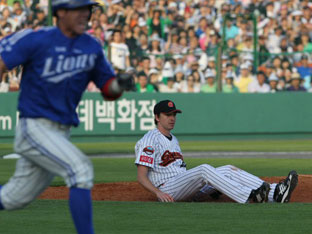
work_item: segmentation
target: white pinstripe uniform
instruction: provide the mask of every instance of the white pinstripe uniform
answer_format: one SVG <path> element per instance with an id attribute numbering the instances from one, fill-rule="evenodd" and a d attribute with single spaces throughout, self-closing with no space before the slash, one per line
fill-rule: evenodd
<path id="1" fill-rule="evenodd" d="M 247 203 L 252 190 L 260 187 L 264 181 L 257 177 L 232 165 L 228 165 L 215 168 L 207 164 L 204 164 L 186 171 L 186 169 L 181 150 L 177 139 L 173 134 L 171 140 L 166 137 L 156 128 L 144 135 L 137 143 L 135 147 L 136 159 L 135 164 L 149 167 L 148 173 L 148 177 L 154 186 L 159 188 L 163 192 L 167 193 L 173 197 L 175 201 L 184 201 L 190 199 L 192 196 L 206 185 L 210 185 L 222 193 L 239 203 Z M 269 201 L 273 201 L 273 196 L 276 184 L 270 184 L 271 189 L 269 195 Z"/>
<path id="2" fill-rule="evenodd" d="M 7 210 L 17 209 L 23 207 L 36 198 L 51 182 L 55 175 L 63 177 L 68 187 L 74 186 L 87 189 L 91 189 L 93 185 L 93 166 L 89 159 L 68 140 L 70 128 L 68 126 L 59 124 L 46 119 L 40 119 L 22 118 L 16 130 L 15 143 L 15 151 L 23 156 L 17 161 L 15 173 L 8 182 L 1 188 L 1 201 L 5 206 Z"/>

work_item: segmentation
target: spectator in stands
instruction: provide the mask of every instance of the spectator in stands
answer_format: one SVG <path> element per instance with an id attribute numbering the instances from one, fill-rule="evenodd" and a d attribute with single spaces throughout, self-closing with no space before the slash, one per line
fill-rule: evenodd
<path id="1" fill-rule="evenodd" d="M 113 25 L 115 26 L 119 25 L 120 26 L 124 25 L 126 17 L 125 16 L 125 9 L 124 9 L 122 0 L 112 0 L 110 5 L 109 6 L 107 11 L 108 19 L 108 23 Z"/>
<path id="2" fill-rule="evenodd" d="M 234 71 L 236 77 L 239 73 L 240 67 L 239 68 L 240 64 L 239 57 L 237 53 L 235 53 L 231 55 L 230 58 L 230 62 L 232 66 L 232 70 Z"/>
<path id="3" fill-rule="evenodd" d="M 103 28 L 101 26 L 97 26 L 94 30 L 94 34 L 93 32 L 94 37 L 98 40 L 102 47 L 106 46 L 105 45 L 105 41 Z"/>
<path id="4" fill-rule="evenodd" d="M 165 33 L 166 21 L 162 16 L 162 10 L 158 8 L 156 8 L 153 10 L 152 17 L 147 19 L 148 32 L 148 36 L 152 36 L 155 32 L 160 38 L 165 39 Z"/>
<path id="5" fill-rule="evenodd" d="M 182 92 L 185 93 L 199 93 L 200 91 L 200 86 L 196 84 L 195 85 L 195 80 L 193 75 L 191 74 L 189 75 L 188 75 L 185 83 L 183 83 L 182 88 Z"/>
<path id="6" fill-rule="evenodd" d="M 177 92 L 182 92 L 182 88 L 183 84 L 185 81 L 184 75 L 184 71 L 183 69 L 179 69 L 179 68 L 175 70 L 175 74 L 174 79 L 175 77 L 175 85 L 174 83 L 175 88 L 179 91 Z"/>
<path id="7" fill-rule="evenodd" d="M 179 43 L 179 37 L 177 29 L 173 29 L 169 32 L 168 37 L 168 39 L 165 46 L 165 51 L 170 54 L 180 54 L 183 48 L 181 48 L 181 45 Z"/>
<path id="8" fill-rule="evenodd" d="M 211 33 L 214 33 L 214 29 L 213 31 L 212 27 L 208 26 L 205 30 L 205 32 L 201 34 L 200 39 L 199 37 L 199 42 L 200 48 L 204 51 L 206 51 L 211 40 Z M 192 38 L 194 38 L 193 36 Z M 195 38 L 197 38 L 196 36 Z"/>
<path id="9" fill-rule="evenodd" d="M 13 26 L 13 31 L 22 29 L 24 25 L 26 22 L 27 17 L 26 16 L 26 12 L 24 11 L 20 1 L 14 1 L 13 6 L 12 15 L 12 19 L 15 23 L 11 26 Z"/>
<path id="10" fill-rule="evenodd" d="M 130 57 L 130 62 L 131 66 L 135 66 L 133 65 L 137 64 L 138 58 L 140 56 L 138 52 L 139 50 L 139 44 L 138 37 L 137 39 L 134 35 L 134 29 L 131 29 L 129 25 L 129 31 L 128 29 L 126 33 L 125 31 L 125 42 L 129 49 L 130 54 L 129 59 Z M 133 60 L 135 60 L 135 61 L 133 64 Z M 139 27 L 135 26 L 136 27 L 138 28 Z"/>
<path id="11" fill-rule="evenodd" d="M 273 72 L 268 79 L 270 88 L 270 91 L 271 93 L 275 93 L 280 91 L 282 90 L 278 89 L 278 85 L 279 79 Z"/>
<path id="12" fill-rule="evenodd" d="M 234 80 L 235 74 L 232 72 L 227 72 L 225 79 L 225 82 L 222 87 L 222 92 L 225 93 L 239 93 L 239 89 L 234 85 Z"/>
<path id="13" fill-rule="evenodd" d="M 205 85 L 205 77 L 203 73 L 204 72 L 202 72 L 199 70 L 194 70 L 192 73 L 192 74 L 194 78 L 194 82 L 195 86 L 201 87 L 204 83 Z"/>
<path id="14" fill-rule="evenodd" d="M 250 34 L 250 25 L 249 25 L 247 20 L 240 16 L 238 16 L 236 20 L 236 24 L 238 28 L 238 33 L 236 37 L 235 36 L 235 40 L 237 43 L 241 43 L 244 39 L 245 38 Z"/>
<path id="15" fill-rule="evenodd" d="M 216 70 L 216 61 L 214 56 L 210 56 L 209 58 L 208 56 L 208 64 L 207 68 L 212 70 Z"/>
<path id="16" fill-rule="evenodd" d="M 200 86 L 200 85 L 205 83 L 205 77 L 202 71 L 200 71 L 200 67 L 198 62 L 196 58 L 197 57 L 192 58 L 195 60 L 191 61 L 190 62 L 190 67 L 188 71 L 188 73 L 189 73 L 193 74 L 194 80 L 195 83 Z"/>
<path id="17" fill-rule="evenodd" d="M 230 19 L 226 21 L 225 36 L 225 40 L 234 39 L 236 38 L 239 33 L 239 29 L 238 28 L 234 23 L 232 19 Z M 222 29 L 220 32 L 222 36 Z"/>
<path id="18" fill-rule="evenodd" d="M 145 93 L 145 92 L 149 93 L 151 92 L 155 92 L 155 89 L 153 85 L 148 82 L 148 78 L 146 74 L 143 72 L 139 72 L 138 75 L 138 81 L 136 85 L 137 92 L 141 93 Z"/>
<path id="19" fill-rule="evenodd" d="M 174 77 L 174 66 L 172 60 L 170 59 L 171 60 L 167 60 L 164 65 L 162 71 L 162 77 L 161 82 L 165 84 L 167 84 L 167 79 L 171 77 Z"/>
<path id="20" fill-rule="evenodd" d="M 244 51 L 246 53 L 252 53 L 253 51 L 253 42 L 251 34 L 247 34 L 249 35 L 244 36 L 243 41 L 236 46 L 237 50 L 242 51 Z"/>
<path id="21" fill-rule="evenodd" d="M 216 93 L 217 91 L 217 85 L 215 81 L 215 74 L 209 69 L 207 69 L 207 71 L 205 73 L 206 84 L 203 84 L 200 89 L 201 92 L 206 93 Z"/>
<path id="22" fill-rule="evenodd" d="M 154 68 L 153 68 L 149 71 L 148 75 L 148 79 L 150 84 L 153 85 L 155 91 L 158 92 L 159 90 L 159 86 L 161 82 L 161 78 L 159 70 L 158 70 Z"/>
<path id="23" fill-rule="evenodd" d="M 30 23 L 33 25 L 33 28 L 39 28 L 43 26 L 47 25 L 47 18 L 45 13 L 43 9 L 38 9 L 35 13 L 33 19 L 34 20 Z"/>
<path id="24" fill-rule="evenodd" d="M 0 0 L 0 12 L 2 12 L 4 8 L 10 8 L 8 7 L 12 8 L 8 5 L 7 0 Z"/>
<path id="25" fill-rule="evenodd" d="M 310 83 L 311 81 L 310 87 L 308 91 L 309 92 L 311 93 L 312 91 L 312 73 L 310 76 Z"/>
<path id="26" fill-rule="evenodd" d="M 137 11 L 134 11 L 136 10 L 130 7 L 132 6 L 127 6 L 126 11 L 126 18 L 125 22 L 127 26 L 128 24 L 132 30 L 135 26 L 137 26 L 139 22 L 140 16 Z"/>
<path id="27" fill-rule="evenodd" d="M 312 45 L 310 37 L 308 33 L 303 33 L 301 36 L 301 40 L 304 47 L 303 50 L 304 52 L 308 52 L 312 53 Z"/>
<path id="28" fill-rule="evenodd" d="M 107 14 L 103 12 L 104 13 L 101 13 L 98 20 L 99 20 L 101 28 L 102 27 L 104 31 L 105 33 L 108 30 L 113 28 L 113 24 L 109 24 L 108 18 Z"/>
<path id="29" fill-rule="evenodd" d="M 180 46 L 180 49 L 178 54 L 184 54 L 188 53 L 189 49 L 188 41 L 186 37 L 186 36 L 181 33 L 179 34 L 182 36 L 180 36 L 178 41 Z M 190 41 L 190 45 L 194 40 L 194 39 L 193 37 Z M 198 42 L 197 38 L 196 41 L 197 42 Z M 197 46 L 197 50 L 199 49 Z M 183 32 L 182 30 L 181 32 Z"/>
<path id="30" fill-rule="evenodd" d="M 312 22 L 312 8 L 310 4 L 310 7 L 309 7 L 307 2 L 305 1 L 302 2 L 306 4 L 307 5 L 303 6 L 302 11 L 302 19 L 301 19 L 303 24 L 309 29 L 310 33 L 311 36 Z"/>
<path id="31" fill-rule="evenodd" d="M 16 23 L 12 20 L 11 13 L 8 7 L 4 7 L 1 13 L 0 22 L 0 36 L 3 37 L 14 31 L 12 31 L 13 26 L 12 25 Z"/>
<path id="32" fill-rule="evenodd" d="M 146 74 L 149 74 L 151 68 L 150 63 L 151 65 L 150 60 L 151 59 L 147 56 L 143 56 L 140 61 L 138 65 L 136 70 L 140 72 L 141 71 L 142 71 Z"/>
<path id="33" fill-rule="evenodd" d="M 159 56 L 163 56 L 164 54 L 164 52 L 163 47 L 161 43 L 161 39 L 159 38 L 157 34 L 154 34 L 150 39 L 150 41 L 149 46 L 147 52 L 150 59 L 150 67 L 154 68 L 155 66 L 156 68 L 156 57 Z"/>
<path id="34" fill-rule="evenodd" d="M 277 56 L 273 58 L 272 62 L 273 68 L 273 72 L 279 77 L 283 76 L 282 75 L 282 71 L 283 71 L 281 66 L 282 64 L 282 59 L 278 56 Z"/>
<path id="35" fill-rule="evenodd" d="M 199 46 L 198 39 L 196 38 L 192 38 L 189 43 L 189 46 L 187 50 L 186 51 L 187 55 L 187 59 L 193 61 L 194 59 L 196 60 L 201 56 L 202 52 L 201 48 Z"/>
<path id="36" fill-rule="evenodd" d="M 312 64 L 310 65 L 309 66 L 308 56 L 305 54 L 303 54 L 299 63 L 295 66 L 297 70 L 304 82 L 304 84 L 303 86 L 307 89 L 311 88 L 310 87 L 310 76 L 312 73 Z"/>
<path id="37" fill-rule="evenodd" d="M 285 83 L 281 83 L 281 79 L 279 76 L 279 83 L 278 87 L 281 88 L 286 89 L 289 85 L 291 82 L 291 77 L 293 72 L 291 71 L 295 70 L 294 71 L 296 70 L 294 68 L 293 70 L 287 69 L 286 70 L 285 69 L 282 77 L 284 82 Z"/>
<path id="38" fill-rule="evenodd" d="M 206 53 L 210 56 L 212 56 L 216 54 L 219 43 L 219 36 L 215 30 L 214 30 L 210 32 L 210 40 L 207 46 L 206 47 Z"/>
<path id="39" fill-rule="evenodd" d="M 199 21 L 198 27 L 196 31 L 196 36 L 197 38 L 201 37 L 202 34 L 204 34 L 208 26 L 208 21 L 206 17 L 202 16 Z"/>
<path id="40" fill-rule="evenodd" d="M 270 91 L 270 87 L 266 82 L 266 77 L 264 73 L 265 72 L 260 71 L 258 72 L 257 73 L 257 79 L 252 82 L 248 85 L 248 92 L 253 93 L 268 93 Z"/>
<path id="41" fill-rule="evenodd" d="M 281 61 L 281 67 L 282 71 L 287 70 L 285 69 L 292 70 L 292 64 L 291 64 L 289 59 L 287 57 L 283 57 Z"/>
<path id="42" fill-rule="evenodd" d="M 177 70 L 181 70 L 182 72 L 186 72 L 187 70 L 187 65 L 185 61 L 185 56 L 181 55 L 174 55 L 173 58 L 175 61 L 175 69 L 174 71 L 176 74 Z"/>
<path id="43" fill-rule="evenodd" d="M 250 73 L 249 66 L 246 64 L 242 64 L 240 67 L 240 74 L 237 79 L 234 83 L 238 88 L 241 94 L 242 93 L 247 93 L 248 91 L 248 86 L 252 81 L 253 83 L 254 79 L 252 75 Z"/>
<path id="44" fill-rule="evenodd" d="M 287 91 L 299 91 L 306 92 L 307 90 L 303 87 L 301 83 L 302 83 L 302 79 L 299 73 L 296 72 L 292 74 L 291 79 L 291 84 L 287 89 Z"/>
<path id="45" fill-rule="evenodd" d="M 269 58 L 269 51 L 266 45 L 266 38 L 267 40 L 266 36 L 262 35 L 260 36 L 259 37 L 258 43 L 259 55 L 259 63 L 262 64 L 266 62 Z"/>
<path id="46" fill-rule="evenodd" d="M 139 38 L 139 42 L 136 54 L 137 54 L 139 58 L 144 57 L 142 56 L 147 56 L 148 52 L 146 51 L 148 51 L 148 47 L 149 47 L 147 34 L 143 33 L 141 33 Z"/>
<path id="47" fill-rule="evenodd" d="M 156 57 L 156 67 L 155 68 L 160 71 L 163 70 L 163 69 L 165 62 L 164 58 L 159 56 L 160 57 Z"/>
<path id="48" fill-rule="evenodd" d="M 123 41 L 123 36 L 121 31 L 116 29 L 113 33 L 112 37 L 112 41 L 110 44 L 110 51 L 109 56 L 113 65 L 116 70 L 117 68 L 117 73 L 121 71 L 125 71 L 130 65 L 130 61 L 129 57 L 130 53 L 128 47 Z"/>
<path id="49" fill-rule="evenodd" d="M 94 35 L 95 28 L 99 26 L 100 26 L 100 21 L 98 19 L 94 18 L 93 18 L 91 22 L 91 25 L 90 30 L 89 28 L 87 32 L 92 35 Z"/>
<path id="50" fill-rule="evenodd" d="M 177 87 L 175 85 L 175 81 L 174 77 L 169 77 L 166 79 L 167 81 L 165 85 L 164 83 L 160 84 L 159 88 L 159 92 L 166 93 L 177 93 L 178 91 Z"/>

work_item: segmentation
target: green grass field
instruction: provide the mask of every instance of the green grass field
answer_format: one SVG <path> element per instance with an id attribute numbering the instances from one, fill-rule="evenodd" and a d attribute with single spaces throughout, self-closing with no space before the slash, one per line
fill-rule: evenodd
<path id="1" fill-rule="evenodd" d="M 148 234 L 197 233 L 204 233 L 231 234 L 235 233 L 270 234 L 294 234 L 311 233 L 311 216 L 312 204 L 255 204 L 243 205 L 231 203 L 178 203 L 168 204 L 151 202 L 147 203 L 135 202 L 94 202 L 94 221 L 96 233 L 101 234 L 105 233 L 118 234 L 139 234 L 144 233 Z M 67 205 L 67 201 L 55 201 L 36 201 L 27 208 L 23 210 L 12 212 L 0 212 L 0 233 L 13 234 L 71 234 L 75 233 L 73 225 L 70 221 L 71 217 Z"/>
<path id="2" fill-rule="evenodd" d="M 271 151 L 273 152 L 282 151 L 290 152 L 303 151 L 312 151 L 312 140 L 241 140 L 233 141 L 227 140 L 229 141 L 180 141 L 180 145 L 183 152 L 198 151 L 256 151 L 267 152 Z M 134 148 L 135 142 L 95 142 L 93 143 L 75 143 L 82 151 L 89 155 L 94 154 L 121 153 L 134 153 Z M 13 148 L 12 144 L 4 143 L 0 143 L 0 156 L 8 154 L 13 152 Z"/>
<path id="3" fill-rule="evenodd" d="M 155 202 L 107 202 L 93 201 L 95 230 L 97 234 L 108 233 L 124 233 L 128 234 L 147 233 L 162 233 L 166 234 L 177 233 L 253 233 L 257 234 L 270 233 L 311 233 L 312 227 L 311 219 L 312 204 L 304 203 L 274 204 L 247 204 L 225 203 L 172 203 L 168 204 Z M 48 200 L 37 200 L 24 209 L 10 212 L 0 211 L 0 233 L 11 234 L 70 234 L 75 233 L 66 201 Z M 188 169 L 206 162 L 216 167 L 227 164 L 233 164 L 258 176 L 286 176 L 289 170 L 296 169 L 299 174 L 312 174 L 312 159 L 285 159 L 237 158 L 233 159 L 221 158 L 217 159 L 193 158 L 185 158 Z M 133 158 L 92 158 L 95 171 L 95 183 L 126 181 L 136 181 L 136 169 Z M 239 151 L 262 151 L 312 151 L 311 141 L 300 141 L 297 145 L 291 141 L 268 142 L 267 147 L 264 142 L 258 141 L 254 142 L 240 142 Z M 0 159 L 0 184 L 5 183 L 13 173 L 16 160 L 6 160 Z M 210 141 L 197 148 L 202 151 L 208 147 L 213 151 L 219 151 L 234 150 L 235 142 L 227 142 L 222 146 L 222 142 L 213 142 L 209 147 Z M 104 143 L 100 148 L 98 144 L 88 146 L 83 144 L 78 146 L 85 152 L 102 153 L 101 147 L 110 147 Z M 192 144 L 183 142 L 181 148 L 185 147 L 191 151 L 196 151 Z M 53 182 L 53 186 L 65 185 L 61 178 L 56 178 Z M 110 152 L 120 152 L 115 144 L 111 144 Z M 127 142 L 129 149 L 134 146 Z"/>

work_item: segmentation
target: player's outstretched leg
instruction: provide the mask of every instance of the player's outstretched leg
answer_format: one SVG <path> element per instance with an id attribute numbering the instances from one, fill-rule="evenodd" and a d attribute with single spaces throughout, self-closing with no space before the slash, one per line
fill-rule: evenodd
<path id="1" fill-rule="evenodd" d="M 290 200 L 291 195 L 297 185 L 298 181 L 298 175 L 296 171 L 290 171 L 288 175 L 285 179 L 281 181 L 277 184 L 275 189 L 273 198 L 275 202 L 284 203 L 288 203 Z"/>
<path id="2" fill-rule="evenodd" d="M 70 190 L 69 203 L 70 209 L 75 226 L 78 234 L 94 234 L 93 224 L 92 217 L 92 206 L 91 191 L 92 190 L 73 187 Z"/>
<path id="3" fill-rule="evenodd" d="M 1 202 L 1 188 L 2 186 L 0 184 L 0 210 L 3 210 L 4 208 Z"/>

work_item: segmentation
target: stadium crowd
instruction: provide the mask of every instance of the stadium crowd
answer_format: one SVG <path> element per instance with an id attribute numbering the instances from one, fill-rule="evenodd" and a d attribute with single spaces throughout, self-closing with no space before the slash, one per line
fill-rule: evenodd
<path id="1" fill-rule="evenodd" d="M 186 93 L 199 92 L 212 93 L 217 92 L 218 88 L 216 76 L 220 73 L 222 88 L 222 92 L 263 93 L 285 91 L 307 91 L 312 92 L 312 2 L 308 0 L 98 0 L 100 6 L 94 9 L 90 22 L 88 33 L 94 35 L 102 45 L 106 55 L 113 65 L 117 73 L 124 72 L 132 72 L 136 80 L 137 92 L 165 92 L 169 93 L 182 92 Z M 0 39 L 19 30 L 27 28 L 37 29 L 48 24 L 48 0 L 28 0 L 20 1 L 0 0 Z M 22 68 L 18 68 L 7 73 L 2 79 L 0 86 L 0 92 L 18 91 Z M 86 90 L 92 92 L 97 91 L 96 87 L 91 82 Z M 223 45 L 223 55 L 217 56 L 219 45 Z M 257 23 L 257 29 L 253 27 L 253 18 Z M 216 62 L 219 56 L 221 65 Z M 254 36 L 257 31 L 257 42 Z"/>

